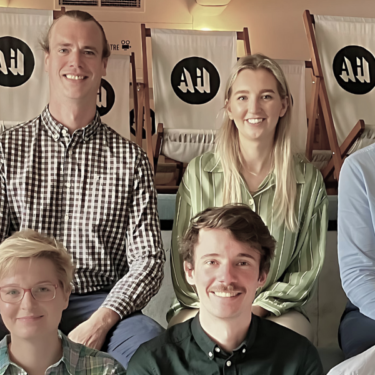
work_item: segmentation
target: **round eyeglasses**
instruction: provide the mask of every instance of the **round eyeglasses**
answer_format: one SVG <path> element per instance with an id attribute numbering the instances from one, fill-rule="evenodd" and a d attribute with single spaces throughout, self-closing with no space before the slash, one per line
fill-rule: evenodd
<path id="1" fill-rule="evenodd" d="M 20 287 L 12 286 L 5 286 L 0 288 L 0 297 L 3 302 L 10 303 L 17 303 L 21 301 L 25 295 L 26 291 L 30 291 L 31 294 L 34 299 L 41 302 L 51 301 L 55 298 L 56 294 L 57 285 L 49 284 L 39 284 L 29 289 L 25 289 Z"/>

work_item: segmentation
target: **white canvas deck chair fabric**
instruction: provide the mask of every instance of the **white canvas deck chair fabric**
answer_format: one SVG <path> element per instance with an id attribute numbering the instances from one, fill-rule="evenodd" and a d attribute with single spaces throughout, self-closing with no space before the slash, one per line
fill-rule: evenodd
<path id="1" fill-rule="evenodd" d="M 53 21 L 53 11 L 7 8 L 0 8 L 0 120 L 8 122 L 19 123 L 29 120 L 39 115 L 48 101 L 49 91 L 47 75 L 44 71 L 44 53 L 39 44 L 40 39 Z"/>
<path id="2" fill-rule="evenodd" d="M 148 85 L 147 57 L 146 52 L 146 36 L 151 36 L 153 86 L 155 109 L 156 124 L 162 123 L 164 128 L 161 153 L 167 157 L 179 162 L 186 163 L 196 156 L 214 148 L 217 129 L 221 126 L 221 117 L 223 106 L 225 85 L 231 69 L 237 60 L 237 39 L 245 40 L 245 53 L 250 54 L 250 47 L 247 29 L 242 32 L 227 32 L 184 30 L 147 29 L 142 24 L 143 59 L 145 85 Z M 159 152 L 157 143 L 155 153 L 148 151 L 149 156 L 155 156 L 156 165 Z M 151 133 L 146 123 L 146 138 L 151 139 Z M 149 98 L 145 98 L 146 113 L 148 113 Z M 147 149 L 152 149 L 151 142 L 147 141 Z M 149 90 L 145 90 L 146 96 Z"/>
<path id="3" fill-rule="evenodd" d="M 305 26 L 310 46 L 315 84 L 311 110 L 309 118 L 315 120 L 319 105 L 329 141 L 332 158 L 323 171 L 323 176 L 327 177 L 335 168 L 335 174 L 337 179 L 344 158 L 349 154 L 360 148 L 367 146 L 375 141 L 375 40 L 375 19 L 311 15 L 307 10 L 304 14 Z M 309 129 L 307 157 L 311 159 L 313 129 Z"/>
<path id="4" fill-rule="evenodd" d="M 292 132 L 292 141 L 295 154 L 296 153 L 300 153 L 304 154 L 306 149 L 307 131 L 306 97 L 305 88 L 305 75 L 306 65 L 305 61 L 297 60 L 276 60 L 284 72 L 291 93 L 292 111 L 292 118 L 291 122 Z"/>
<path id="5" fill-rule="evenodd" d="M 102 79 L 101 86 L 98 92 L 97 101 L 97 107 L 101 116 L 102 122 L 107 124 L 125 138 L 130 139 L 129 108 L 129 84 L 130 68 L 132 64 L 132 71 L 135 72 L 134 59 L 134 53 L 132 56 L 124 55 L 110 55 L 108 62 L 106 75 Z M 136 91 L 136 85 L 134 81 L 132 86 Z M 135 104 L 134 108 L 136 108 L 136 102 Z"/>

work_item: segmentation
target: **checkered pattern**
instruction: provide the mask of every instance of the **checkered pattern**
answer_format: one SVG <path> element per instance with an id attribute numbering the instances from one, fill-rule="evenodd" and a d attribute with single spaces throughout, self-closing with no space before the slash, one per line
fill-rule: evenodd
<path id="1" fill-rule="evenodd" d="M 98 112 L 92 123 L 70 135 L 67 129 L 53 119 L 47 107 L 40 116 L 31 121 L 17 126 L 4 132 L 0 137 L 0 242 L 15 231 L 30 228 L 54 237 L 64 244 L 72 256 L 76 267 L 73 293 L 90 293 L 116 283 L 103 305 L 115 311 L 122 317 L 143 308 L 159 288 L 163 277 L 163 265 L 165 258 L 162 247 L 156 197 L 151 169 L 146 154 L 135 144 L 123 138 L 101 121 Z"/>
<path id="2" fill-rule="evenodd" d="M 109 354 L 92 349 L 80 344 L 71 341 L 63 334 L 59 330 L 58 334 L 62 341 L 63 355 L 61 359 L 56 363 L 47 368 L 45 375 L 125 375 L 126 372 L 122 365 L 109 355 Z M 8 350 L 8 344 L 10 341 L 10 335 L 6 335 L 0 343 L 0 375 L 28 375 L 25 370 L 16 364 L 10 361 Z"/>

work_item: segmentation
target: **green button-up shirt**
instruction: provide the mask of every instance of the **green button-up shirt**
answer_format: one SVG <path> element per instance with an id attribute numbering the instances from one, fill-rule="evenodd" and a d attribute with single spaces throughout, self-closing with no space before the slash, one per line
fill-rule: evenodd
<path id="1" fill-rule="evenodd" d="M 268 175 L 255 193 L 251 194 L 243 180 L 241 185 L 242 203 L 246 204 L 260 216 L 277 242 L 274 258 L 265 285 L 258 291 L 254 304 L 262 307 L 275 315 L 279 316 L 291 308 L 302 312 L 302 306 L 307 302 L 313 291 L 314 286 L 323 264 L 325 252 L 328 217 L 327 213 L 328 201 L 324 183 L 321 173 L 310 164 L 295 156 L 295 172 L 297 183 L 297 193 L 295 203 L 295 210 L 298 227 L 296 232 L 290 232 L 284 223 L 280 225 L 276 223 L 273 210 L 276 184 L 276 178 L 273 172 Z M 203 210 L 210 207 L 219 207 L 223 205 L 223 169 L 215 153 L 209 152 L 192 160 L 189 164 L 179 188 L 176 199 L 176 211 L 172 235 L 171 267 L 172 279 L 177 298 L 168 315 L 168 320 L 182 308 L 199 308 L 199 299 L 192 287 L 186 281 L 183 268 L 183 263 L 178 251 L 179 245 L 179 239 L 183 236 L 190 224 L 190 219 Z"/>
<path id="2" fill-rule="evenodd" d="M 58 362 L 52 365 L 46 370 L 45 375 L 125 375 L 126 371 L 121 364 L 108 354 L 71 341 L 63 334 L 59 330 L 58 334 L 62 341 L 63 351 L 63 356 Z M 10 335 L 6 335 L 0 343 L 0 375 L 27 375 L 26 371 L 10 360 L 8 352 L 8 344 L 10 341 Z"/>
<path id="3" fill-rule="evenodd" d="M 198 316 L 183 323 L 173 326 L 160 336 L 142 345 L 133 356 L 128 367 L 128 375 L 214 375 L 316 375 L 322 375 L 323 371 L 319 356 L 315 347 L 304 337 L 275 323 L 253 315 L 249 330 L 243 343 L 230 354 L 225 352 L 211 340 L 201 327 Z"/>

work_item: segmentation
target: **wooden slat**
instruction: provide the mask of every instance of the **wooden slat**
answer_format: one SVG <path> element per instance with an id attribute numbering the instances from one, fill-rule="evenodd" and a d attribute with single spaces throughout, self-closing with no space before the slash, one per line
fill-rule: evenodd
<path id="1" fill-rule="evenodd" d="M 55 20 L 62 16 L 65 12 L 65 7 L 61 7 L 61 10 L 59 11 L 53 11 L 53 19 Z"/>
<path id="2" fill-rule="evenodd" d="M 251 55 L 250 41 L 249 36 L 248 28 L 246 27 L 245 26 L 242 32 L 237 32 L 237 40 L 243 40 L 244 42 L 244 48 L 246 55 Z"/>
<path id="3" fill-rule="evenodd" d="M 316 77 L 315 76 L 315 80 L 313 84 L 312 95 L 310 104 L 309 117 L 308 115 L 309 121 L 306 149 L 306 158 L 310 161 L 312 161 L 312 156 L 314 140 L 314 136 L 316 119 L 318 111 L 318 103 L 320 84 L 320 78 Z"/>
<path id="4" fill-rule="evenodd" d="M 147 55 L 146 32 L 145 24 L 142 24 L 141 27 L 142 48 L 143 62 L 143 70 L 144 90 L 145 120 L 146 142 L 146 150 L 150 163 L 153 169 L 154 163 L 152 144 L 152 134 L 150 113 L 150 109 L 149 86 L 148 72 Z"/>
<path id="5" fill-rule="evenodd" d="M 138 109 L 138 94 L 136 78 L 136 77 L 135 55 L 133 51 L 130 57 L 130 61 L 132 72 L 132 81 L 133 97 L 134 117 L 135 127 L 137 130 L 139 125 L 138 122 L 138 114 L 139 116 Z M 139 144 L 137 144 L 141 147 L 143 146 Z"/>
<path id="6" fill-rule="evenodd" d="M 308 10 L 305 10 L 303 14 L 303 18 L 307 37 L 310 51 L 311 60 L 313 68 L 314 75 L 318 77 L 322 77 L 323 75 L 320 61 L 318 51 L 313 24 L 312 19 L 313 21 L 313 17 Z"/>

